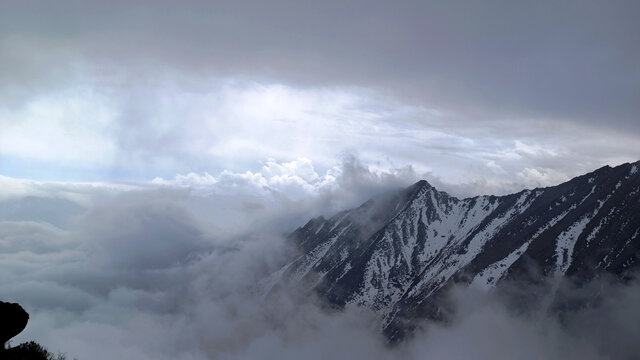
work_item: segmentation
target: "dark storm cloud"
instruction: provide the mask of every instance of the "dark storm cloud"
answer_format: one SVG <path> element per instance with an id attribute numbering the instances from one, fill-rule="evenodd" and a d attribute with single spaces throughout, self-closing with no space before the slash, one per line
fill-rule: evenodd
<path id="1" fill-rule="evenodd" d="M 3 3 L 0 14 L 3 78 L 12 78 L 23 86 L 37 86 L 64 78 L 65 71 L 89 65 L 107 73 L 124 66 L 135 74 L 131 81 L 142 81 L 142 74 L 160 76 L 167 71 L 181 71 L 257 79 L 272 79 L 315 86 L 330 85 L 353 85 L 373 88 L 408 102 L 455 111 L 477 119 L 508 118 L 537 118 L 570 120 L 598 125 L 605 123 L 629 130 L 640 131 L 640 56 L 638 15 L 640 7 L 635 1 L 532 1 L 392 2 L 376 1 L 322 2 L 256 1 L 210 2 L 203 1 L 138 3 L 124 2 L 10 2 Z"/>

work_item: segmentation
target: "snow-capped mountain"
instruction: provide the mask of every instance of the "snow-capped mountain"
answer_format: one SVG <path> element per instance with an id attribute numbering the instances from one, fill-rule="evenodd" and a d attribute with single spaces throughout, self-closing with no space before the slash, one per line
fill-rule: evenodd
<path id="1" fill-rule="evenodd" d="M 341 212 L 329 219 L 321 217 L 313 219 L 289 236 L 301 248 L 301 255 L 274 274 L 264 283 L 294 286 L 316 291 L 337 306 L 352 304 L 368 307 L 381 315 L 386 334 L 392 339 L 403 336 L 408 318 L 437 317 L 439 310 L 432 300 L 453 284 L 464 284 L 483 289 L 490 289 L 508 280 L 535 281 L 560 277 L 588 279 L 603 271 L 623 277 L 639 264 L 640 234 L 640 162 L 612 167 L 608 166 L 553 187 L 535 189 L 504 196 L 481 196 L 459 199 L 437 190 L 425 181 L 421 181 L 399 192 L 376 197 L 357 208 Z"/>

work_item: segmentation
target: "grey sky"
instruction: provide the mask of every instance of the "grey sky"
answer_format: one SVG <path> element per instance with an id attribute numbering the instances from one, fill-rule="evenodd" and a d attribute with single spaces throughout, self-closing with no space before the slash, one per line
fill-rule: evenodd
<path id="1" fill-rule="evenodd" d="M 6 73 L 21 75 L 19 70 L 32 65 L 43 73 L 52 70 L 42 68 L 52 49 L 88 62 L 98 61 L 104 66 L 119 66 L 160 67 L 155 71 L 166 71 L 166 67 L 192 72 L 271 79 L 310 85 L 357 85 L 371 87 L 433 107 L 468 111 L 476 117 L 480 110 L 488 118 L 499 116 L 552 118 L 599 122 L 605 120 L 638 131 L 640 50 L 637 44 L 640 28 L 636 20 L 640 6 L 632 1 L 509 2 L 505 1 L 473 2 L 365 1 L 306 3 L 282 1 L 250 1 L 228 2 L 191 1 L 178 3 L 170 1 L 133 5 L 129 2 L 44 2 L 39 3 L 5 2 L 0 29 L 4 46 L 42 45 L 38 59 L 26 59 L 15 53 L 4 55 Z"/>

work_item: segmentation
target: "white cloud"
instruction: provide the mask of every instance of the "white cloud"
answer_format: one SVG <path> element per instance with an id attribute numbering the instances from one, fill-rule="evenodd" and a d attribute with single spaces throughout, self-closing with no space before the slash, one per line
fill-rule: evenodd
<path id="1" fill-rule="evenodd" d="M 418 176 L 410 170 L 369 166 L 363 165 L 355 159 L 349 159 L 341 164 L 335 163 L 322 173 L 317 173 L 312 160 L 305 158 L 298 158 L 293 160 L 280 162 L 273 159 L 267 159 L 259 171 L 234 172 L 229 170 L 224 170 L 217 175 L 189 173 L 185 175 L 178 174 L 172 179 L 157 177 L 152 180 L 151 184 L 172 188 L 183 188 L 207 195 L 215 194 L 223 195 L 253 196 L 262 198 L 265 205 L 271 203 L 276 199 L 287 199 L 287 201 L 300 201 L 320 196 L 337 189 L 353 174 L 368 174 L 369 179 L 354 179 L 356 183 L 366 186 L 366 181 L 378 185 L 383 183 L 385 178 L 396 178 L 401 179 L 400 183 L 405 184 L 418 180 Z M 351 174 L 345 174 L 345 166 L 353 166 L 359 167 L 353 170 L 346 170 Z"/>
<path id="2" fill-rule="evenodd" d="M 291 184 L 298 180 L 282 169 L 260 162 L 264 159 L 309 159 L 315 167 L 295 174 L 309 184 L 315 172 L 321 177 L 347 154 L 353 154 L 371 167 L 386 169 L 411 166 L 419 172 L 434 172 L 447 183 L 458 184 L 471 180 L 477 183 L 523 182 L 520 173 L 526 168 L 562 173 L 566 179 L 602 166 L 633 160 L 640 155 L 640 143 L 634 135 L 547 120 L 519 120 L 532 130 L 526 133 L 508 121 L 477 123 L 452 112 L 403 104 L 363 89 L 348 87 L 296 87 L 284 84 L 255 82 L 228 78 L 183 79 L 173 75 L 131 84 L 126 77 L 107 78 L 98 76 L 90 77 L 80 85 L 73 83 L 54 91 L 38 93 L 26 101 L 0 107 L 0 154 L 4 160 L 0 167 L 1 173 L 38 178 L 90 179 L 138 181 L 158 176 L 157 182 L 171 178 L 174 183 L 192 184 L 209 182 L 225 170 L 235 175 L 248 171 L 252 174 L 262 174 L 273 183 Z M 551 185 L 558 177 L 539 178 L 542 185 Z M 279 178 L 265 173 L 263 166 L 278 173 Z"/>
<path id="3" fill-rule="evenodd" d="M 151 182 L 152 184 L 161 185 L 170 185 L 186 187 L 190 187 L 197 188 L 205 186 L 210 186 L 215 184 L 219 181 L 212 176 L 206 172 L 202 175 L 191 172 L 185 175 L 178 174 L 171 180 L 166 180 L 160 177 L 155 177 Z"/>
<path id="4" fill-rule="evenodd" d="M 69 200 L 84 206 L 87 206 L 98 194 L 111 194 L 131 190 L 138 189 L 145 184 L 131 184 L 100 182 L 69 182 L 39 181 L 27 179 L 14 178 L 0 175 L 0 201 L 33 196 L 47 198 L 60 198 Z"/>
<path id="5" fill-rule="evenodd" d="M 105 102 L 109 101 L 95 92 L 92 88 L 80 87 L 60 92 L 45 94 L 31 99 L 20 107 L 0 106 L 0 155 L 16 157 L 25 162 L 32 161 L 54 162 L 79 166 L 105 166 L 112 162 L 117 150 L 117 145 L 113 139 L 111 126 L 116 110 Z"/>
<path id="6" fill-rule="evenodd" d="M 529 168 L 527 167 L 517 174 L 527 186 L 528 187 L 543 187 L 549 184 L 558 184 L 569 180 L 569 178 L 564 174 L 558 171 L 551 169 L 541 169 Z"/>
<path id="7" fill-rule="evenodd" d="M 543 146 L 539 144 L 527 144 L 520 140 L 515 140 L 515 151 L 518 153 L 522 153 L 528 155 L 533 155 L 544 154 L 550 156 L 556 156 L 559 154 L 554 149 L 549 147 Z"/>

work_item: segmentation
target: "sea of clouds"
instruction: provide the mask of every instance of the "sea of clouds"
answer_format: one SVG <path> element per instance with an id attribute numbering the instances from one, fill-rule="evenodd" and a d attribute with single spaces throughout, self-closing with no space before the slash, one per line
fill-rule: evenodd
<path id="1" fill-rule="evenodd" d="M 640 301 L 640 287 L 636 282 L 623 286 L 605 280 L 585 289 L 570 289 L 578 297 L 600 292 L 607 295 L 594 305 L 560 319 L 541 305 L 517 312 L 510 304 L 508 292 L 483 293 L 468 289 L 454 289 L 448 299 L 458 311 L 447 324 L 424 322 L 414 337 L 395 347 L 387 346 L 375 314 L 363 309 L 328 310 L 316 296 L 283 291 L 266 301 L 254 284 L 281 266 L 297 252 L 286 240 L 286 234 L 316 215 L 327 215 L 357 205 L 376 194 L 405 186 L 420 178 L 411 168 L 377 171 L 352 158 L 320 175 L 305 158 L 283 163 L 268 160 L 260 172 L 184 175 L 137 184 L 51 183 L 0 177 L 0 299 L 21 303 L 32 316 L 26 330 L 13 340 L 13 345 L 34 339 L 54 352 L 66 352 L 68 358 L 89 359 L 392 359 L 630 359 L 637 355 L 640 324 L 637 305 Z"/>

